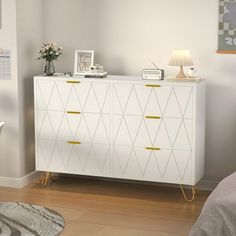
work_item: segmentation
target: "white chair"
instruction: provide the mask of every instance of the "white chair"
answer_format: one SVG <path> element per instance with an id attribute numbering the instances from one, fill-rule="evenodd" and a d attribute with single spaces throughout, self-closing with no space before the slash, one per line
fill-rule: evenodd
<path id="1" fill-rule="evenodd" d="M 2 129 L 5 124 L 4 122 L 0 122 L 0 134 L 1 134 Z"/>

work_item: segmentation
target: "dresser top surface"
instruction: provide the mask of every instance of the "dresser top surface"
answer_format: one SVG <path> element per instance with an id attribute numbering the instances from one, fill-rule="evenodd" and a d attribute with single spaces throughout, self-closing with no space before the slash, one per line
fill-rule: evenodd
<path id="1" fill-rule="evenodd" d="M 112 81 L 132 82 L 151 83 L 156 83 L 164 85 L 164 84 L 168 85 L 169 84 L 179 84 L 192 85 L 197 84 L 206 80 L 200 78 L 188 79 L 173 79 L 155 80 L 145 80 L 140 76 L 117 75 L 109 75 L 105 78 L 84 78 L 84 76 L 72 76 L 60 74 L 55 74 L 57 75 L 50 76 L 40 75 L 34 77 L 39 79 L 39 78 L 51 80 L 51 79 L 60 80 L 78 80 L 83 81 L 81 80 L 88 81 L 95 81 L 99 82 Z"/>

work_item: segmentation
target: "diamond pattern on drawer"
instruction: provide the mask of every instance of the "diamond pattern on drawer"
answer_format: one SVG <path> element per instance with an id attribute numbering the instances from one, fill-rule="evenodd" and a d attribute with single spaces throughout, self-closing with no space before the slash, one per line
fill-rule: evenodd
<path id="1" fill-rule="evenodd" d="M 113 113 L 116 114 L 123 114 L 140 115 L 143 113 L 142 112 L 136 92 L 134 85 L 130 84 L 122 84 L 118 83 L 120 84 L 114 84 L 113 87 Z"/>
<path id="2" fill-rule="evenodd" d="M 160 125 L 160 127 L 157 133 L 156 134 L 153 144 L 153 146 L 162 148 L 162 149 L 164 148 L 171 149 L 172 147 L 168 132 L 164 121 L 163 119 Z M 175 121 L 176 120 L 172 121 L 175 122 Z"/>
<path id="3" fill-rule="evenodd" d="M 182 121 L 176 137 L 173 147 L 175 149 L 179 149 L 190 150 L 191 148 L 192 142 L 192 136 L 190 136 L 192 131 L 191 127 L 190 126 L 188 131 L 185 124 L 185 121 Z"/>
<path id="4" fill-rule="evenodd" d="M 182 150 L 178 150 L 162 149 L 158 151 L 145 150 L 144 148 L 114 145 L 114 159 L 113 161 L 114 165 L 113 167 L 114 175 L 122 176 L 126 178 L 145 180 L 156 180 L 156 181 L 165 179 L 175 174 L 175 178 L 171 181 L 181 181 L 191 172 L 192 166 L 191 157 L 192 159 L 192 151 Z"/>
<path id="5" fill-rule="evenodd" d="M 171 150 L 165 150 L 163 149 L 158 152 L 146 151 L 149 156 L 149 158 L 147 164 L 146 166 L 145 164 L 145 170 L 142 174 L 143 177 L 142 178 L 146 180 L 153 180 L 155 181 L 166 178 L 165 177 L 165 173 L 169 163 L 171 155 Z M 140 150 L 136 150 L 136 156 L 138 157 Z M 140 154 L 140 159 L 142 162 L 141 156 Z M 140 167 L 142 168 L 141 165 L 140 163 Z"/>
<path id="6" fill-rule="evenodd" d="M 143 148 L 136 147 L 133 149 L 134 155 L 138 164 L 138 166 L 142 176 L 144 176 L 146 172 L 148 165 L 149 165 L 152 153 L 153 152 L 148 152 Z"/>
<path id="7" fill-rule="evenodd" d="M 70 92 L 64 97 L 67 97 L 67 100 L 65 104 L 65 110 L 72 111 L 76 111 L 81 112 L 83 109 L 83 105 L 84 105 L 81 100 L 82 100 L 82 96 L 80 94 L 80 98 L 77 93 L 76 85 L 70 85 Z"/>
<path id="8" fill-rule="evenodd" d="M 36 99 L 36 105 L 37 109 L 47 109 L 48 103 L 49 103 L 52 92 L 53 91 L 54 83 L 53 81 L 39 81 L 41 82 L 37 82 Z"/>
<path id="9" fill-rule="evenodd" d="M 113 152 L 114 160 L 116 164 L 114 166 L 114 173 L 118 173 L 117 172 L 123 176 L 124 176 L 127 174 L 127 170 L 128 166 L 129 165 L 134 153 L 133 152 L 133 148 L 131 147 L 118 145 L 114 145 L 113 148 Z M 137 165 L 137 161 L 135 164 Z"/>
<path id="10" fill-rule="evenodd" d="M 54 140 L 38 140 L 38 152 L 39 156 L 38 160 L 42 161 L 40 162 L 42 163 L 37 163 L 43 168 L 49 168 L 52 158 L 56 144 L 56 141 Z"/>
<path id="11" fill-rule="evenodd" d="M 103 173 L 104 170 L 106 165 L 109 161 L 110 149 L 109 145 L 93 144 L 83 144 L 79 145 L 72 145 L 71 150 L 68 157 L 67 165 L 65 166 L 65 170 L 74 171 L 79 171 L 83 173 L 87 172 L 91 174 L 99 174 Z"/>
<path id="12" fill-rule="evenodd" d="M 121 115 L 114 115 L 113 118 L 112 123 L 113 121 L 113 143 L 119 145 L 124 145 L 129 146 L 134 144 L 137 134 L 140 129 L 140 126 L 142 121 L 142 117 L 125 117 Z"/>
<path id="13" fill-rule="evenodd" d="M 168 118 L 149 120 L 142 117 L 133 117 L 117 115 L 113 115 L 113 143 L 117 145 L 121 145 L 141 147 L 153 146 L 163 148 L 172 149 L 179 149 L 190 150 L 192 147 L 192 120 L 179 119 L 175 118 Z"/>
<path id="14" fill-rule="evenodd" d="M 96 112 L 101 113 L 99 112 L 105 113 L 109 113 L 110 111 L 110 98 L 109 100 L 110 92 L 110 85 L 107 83 L 90 83 L 89 90 L 87 93 L 87 96 L 83 107 L 83 111 L 86 112 Z M 81 87 L 77 86 L 77 90 L 78 89 Z M 80 91 L 78 91 L 78 94 L 80 94 Z"/>
<path id="15" fill-rule="evenodd" d="M 192 118 L 192 97 L 193 89 L 190 87 L 185 87 L 177 86 L 173 87 L 169 86 L 163 86 L 159 88 L 151 87 L 148 88 L 143 85 L 131 84 L 124 84 L 120 83 L 118 84 L 114 84 L 113 89 L 114 89 L 113 100 L 113 114 L 136 115 L 158 115 L 163 117 L 184 118 Z"/>
<path id="16" fill-rule="evenodd" d="M 68 163 L 66 167 L 66 169 L 71 169 L 71 170 L 75 169 L 84 171 L 86 168 L 88 160 L 89 160 L 92 146 L 89 144 L 86 144 L 82 145 L 72 145 L 70 155 L 68 159 Z"/>
<path id="17" fill-rule="evenodd" d="M 64 141 L 40 140 L 39 138 L 38 142 L 38 146 L 39 150 L 38 151 L 39 159 L 37 164 L 40 169 L 57 169 L 63 171 L 80 171 L 80 173 L 85 173 L 87 172 L 93 174 L 99 174 L 103 173 L 107 164 L 110 160 L 109 155 L 110 157 L 110 148 L 109 144 L 105 145 L 106 144 L 94 144 L 82 143 L 78 145 L 70 144 Z"/>
<path id="18" fill-rule="evenodd" d="M 180 107 L 181 115 L 184 116 L 188 107 L 189 110 L 188 104 L 191 108 L 190 100 L 192 100 L 192 88 L 180 87 L 175 87 L 174 90 L 174 94 L 175 92 L 176 99 L 178 103 L 179 109 Z"/>
<path id="19" fill-rule="evenodd" d="M 126 117 L 121 116 L 124 125 L 121 125 L 116 131 L 118 134 L 113 142 L 114 148 L 114 162 L 115 174 L 123 176 L 127 178 L 142 179 L 151 180 L 166 179 L 171 172 L 177 173 L 176 180 L 182 181 L 185 177 L 187 173 L 191 173 L 191 169 L 192 139 L 192 120 L 188 120 L 172 118 L 164 118 L 160 120 L 147 120 L 141 117 L 130 118 L 130 122 L 126 122 Z M 159 147 L 161 150 L 146 150 L 146 147 Z M 130 130 L 133 130 L 134 135 L 130 135 Z M 136 118 L 136 125 L 133 124 Z"/>
<path id="20" fill-rule="evenodd" d="M 192 118 L 192 100 L 193 88 L 189 87 L 173 87 L 167 104 L 164 112 L 163 116 L 167 117 L 184 118 Z M 188 110 L 188 117 L 186 117 L 186 114 Z"/>
<path id="21" fill-rule="evenodd" d="M 169 117 L 181 118 L 181 111 L 177 98 L 176 100 L 176 95 L 173 89 L 172 91 L 168 101 L 166 108 L 164 111 L 164 116 Z"/>
<path id="22" fill-rule="evenodd" d="M 191 159 L 191 157 L 192 151 L 174 150 L 173 152 L 173 156 L 175 160 L 177 168 L 178 168 L 178 171 L 181 178 L 182 179 L 184 178 L 186 171 L 186 170 Z"/>
<path id="23" fill-rule="evenodd" d="M 151 115 L 155 114 L 161 116 L 163 113 L 157 96 L 156 95 L 155 91 L 154 89 L 150 91 L 150 94 L 147 102 L 144 108 L 144 114 L 147 115 Z M 166 100 L 167 102 L 167 99 Z"/>
<path id="24" fill-rule="evenodd" d="M 165 125 L 170 141 L 172 146 L 174 146 L 177 136 L 178 133 L 182 122 L 182 119 L 174 119 L 173 121 L 173 118 L 164 118 Z"/>
<path id="25" fill-rule="evenodd" d="M 37 81 L 37 91 L 36 100 L 38 110 L 62 110 L 79 111 L 101 113 L 110 113 L 110 98 L 109 100 L 110 92 L 110 83 L 100 83 L 82 82 L 78 84 L 69 83 L 69 84 L 64 81 L 48 81 Z"/>
<path id="26" fill-rule="evenodd" d="M 67 141 L 74 140 L 90 143 L 90 142 L 97 143 L 109 143 L 110 135 L 110 116 L 105 114 L 97 114 L 93 113 L 89 114 L 68 114 L 61 111 L 48 111 L 40 110 L 36 112 L 37 116 L 37 137 L 40 139 L 63 140 Z"/>
<path id="27" fill-rule="evenodd" d="M 156 120 L 149 120 L 142 117 L 114 115 L 113 118 L 113 143 L 118 145 L 135 146 L 142 146 L 140 147 L 158 145 L 159 147 L 166 148 L 170 148 L 174 145 L 171 143 L 166 124 L 165 125 L 165 120 L 158 119 Z M 176 124 L 176 136 L 178 131 L 180 124 Z M 175 119 L 173 119 L 173 122 L 178 121 Z"/>
<path id="28" fill-rule="evenodd" d="M 153 155 L 155 159 L 159 172 L 161 178 L 163 178 L 165 174 L 166 169 L 169 163 L 171 154 L 172 153 L 171 150 L 166 150 L 162 149 L 164 150 L 160 150 L 160 152 L 153 152 Z"/>
<path id="29" fill-rule="evenodd" d="M 68 141 L 74 140 L 82 142 L 90 142 L 91 138 L 88 130 L 86 122 L 83 117 L 84 116 L 78 115 L 74 115 L 64 114 L 61 124 L 61 126 L 59 127 L 57 139 L 59 140 L 63 140 Z M 79 130 L 81 134 L 83 134 L 82 138 L 78 139 L 77 140 L 76 135 L 78 131 Z"/>
<path id="30" fill-rule="evenodd" d="M 93 143 L 110 143 L 110 116 L 108 115 L 100 115 L 96 126 L 94 132 L 92 136 Z M 85 118 L 86 120 L 86 116 L 85 114 Z"/>
<path id="31" fill-rule="evenodd" d="M 170 158 L 171 152 L 171 150 L 165 149 L 155 152 L 149 151 L 142 148 L 134 148 L 134 152 L 135 156 L 137 162 L 141 173 L 143 177 L 149 177 L 151 173 L 152 174 L 155 173 L 155 176 L 158 177 L 163 178 Z M 154 171 L 153 170 L 150 174 L 150 169 L 153 169 Z"/>
<path id="32" fill-rule="evenodd" d="M 45 139 L 56 139 L 58 135 L 58 131 L 59 131 L 64 114 L 63 112 L 58 111 L 45 111 L 41 110 L 43 111 L 37 111 L 37 128 L 38 130 L 37 134 L 38 138 Z"/>
<path id="33" fill-rule="evenodd" d="M 110 163 L 110 157 L 109 159 L 110 153 L 110 145 L 93 144 L 92 147 L 93 154 L 100 172 L 103 172 L 107 163 Z"/>
<path id="34" fill-rule="evenodd" d="M 193 166 L 192 159 L 192 154 L 190 154 L 186 161 L 184 157 L 184 162 L 181 162 L 182 160 L 175 157 L 174 153 L 172 152 L 170 156 L 169 160 L 164 173 L 163 180 L 167 181 L 165 182 L 176 183 L 181 183 L 186 180 L 191 180 L 192 176 L 192 170 Z M 186 154 L 184 153 L 183 153 L 184 155 Z"/>

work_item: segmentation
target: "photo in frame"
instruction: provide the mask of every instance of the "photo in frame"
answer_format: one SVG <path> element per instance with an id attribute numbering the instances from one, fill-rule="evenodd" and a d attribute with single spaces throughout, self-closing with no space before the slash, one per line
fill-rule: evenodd
<path id="1" fill-rule="evenodd" d="M 218 53 L 227 54 L 236 54 L 236 0 L 219 0 L 219 13 L 218 34 Z"/>
<path id="2" fill-rule="evenodd" d="M 95 65 L 94 64 L 94 51 L 92 50 L 76 50 L 75 53 L 74 70 L 74 74 L 77 75 L 85 75 L 85 74 L 90 72 L 91 70 L 91 66 Z"/>

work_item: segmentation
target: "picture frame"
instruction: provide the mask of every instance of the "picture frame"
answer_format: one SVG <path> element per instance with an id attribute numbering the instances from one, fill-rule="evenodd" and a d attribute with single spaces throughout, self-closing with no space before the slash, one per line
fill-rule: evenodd
<path id="1" fill-rule="evenodd" d="M 219 0 L 219 12 L 218 33 L 218 48 L 217 53 L 222 54 L 236 54 L 236 23 L 235 12 L 236 0 Z"/>
<path id="2" fill-rule="evenodd" d="M 74 74 L 77 75 L 85 75 L 85 74 L 90 72 L 91 70 L 91 66 L 95 65 L 94 64 L 94 50 L 76 50 L 75 53 L 74 70 Z"/>

